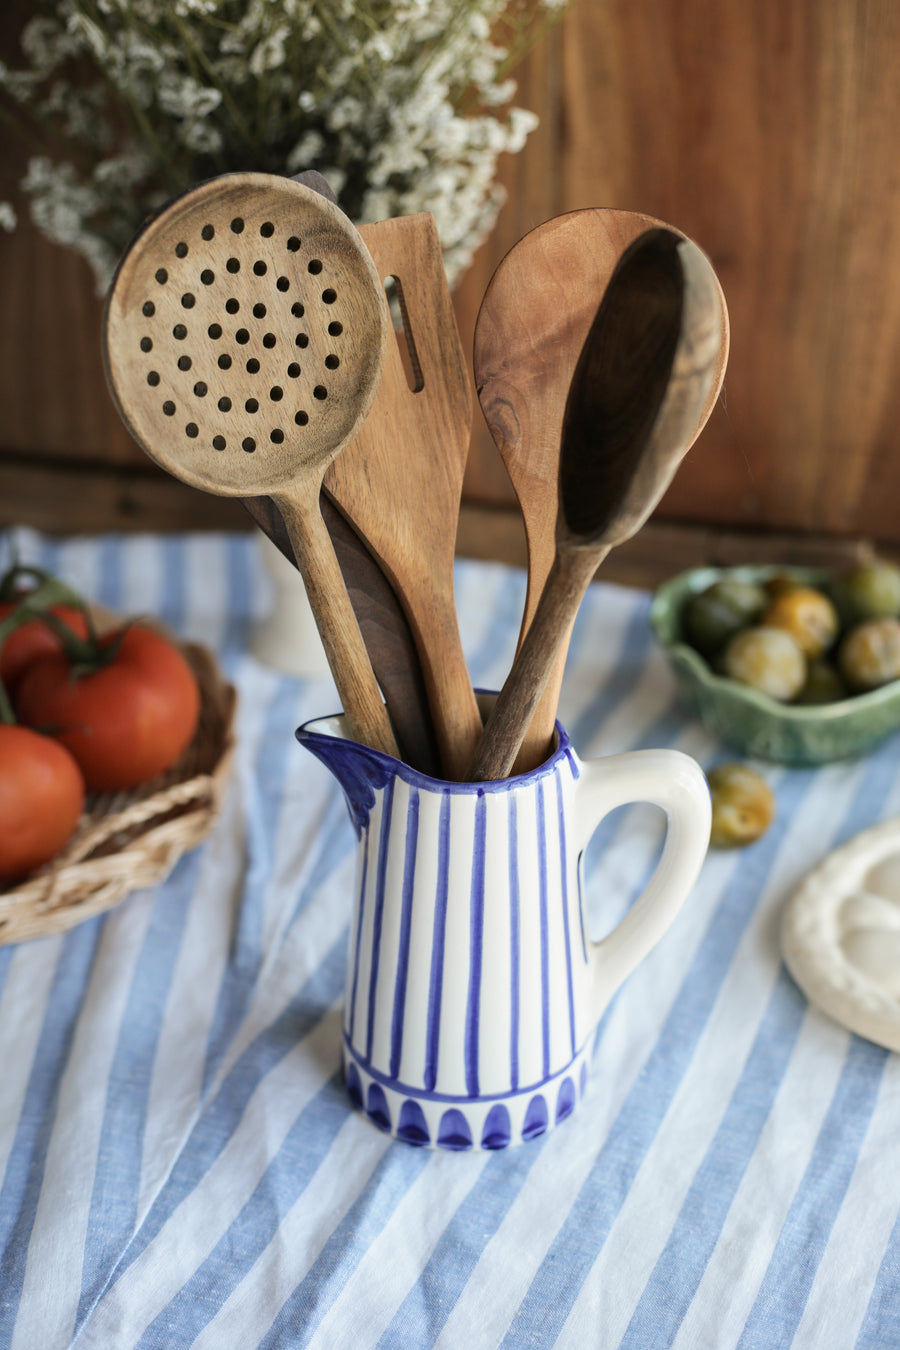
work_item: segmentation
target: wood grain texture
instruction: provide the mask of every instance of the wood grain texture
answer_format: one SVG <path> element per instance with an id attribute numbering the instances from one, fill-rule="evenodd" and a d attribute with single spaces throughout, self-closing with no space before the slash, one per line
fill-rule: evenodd
<path id="1" fill-rule="evenodd" d="M 900 355 L 900 172 L 893 144 L 900 119 L 900 9 L 893 0 L 668 0 L 632 5 L 623 0 L 576 0 L 562 25 L 541 42 L 518 72 L 518 102 L 537 111 L 542 123 L 521 154 L 500 164 L 509 202 L 456 294 L 457 317 L 467 357 L 481 298 L 495 267 L 518 238 L 557 213 L 598 206 L 638 211 L 673 223 L 711 255 L 725 291 L 733 324 L 727 390 L 700 441 L 653 517 L 721 548 L 732 537 L 752 552 L 763 530 L 779 548 L 794 535 L 900 544 L 900 387 L 894 375 Z M 25 225 L 12 235 L 0 234 L 0 448 L 9 463 L 47 464 L 47 477 L 83 465 L 86 476 L 105 470 L 135 470 L 134 490 L 147 493 L 114 523 L 166 528 L 182 511 L 168 515 L 166 489 L 150 487 L 138 453 L 116 418 L 103 383 L 99 352 L 99 305 L 87 267 L 80 259 L 36 236 L 18 199 Z M 511 506 L 515 497 L 479 412 L 465 482 L 465 502 Z M 23 471 L 16 500 L 17 520 L 46 522 L 48 498 L 59 503 L 59 530 L 73 519 L 66 495 Z M 0 162 L 0 197 L 12 197 L 27 154 L 7 140 Z M 18 12 L 5 6 L 0 21 L 2 55 L 14 66 Z M 207 504 L 197 499 L 197 525 L 212 519 Z"/>
<path id="2" fill-rule="evenodd" d="M 381 279 L 394 278 L 410 346 L 406 362 L 398 341 L 388 340 L 383 377 L 367 420 L 325 477 L 325 488 L 363 538 L 391 581 L 409 622 L 419 656 L 445 777 L 460 781 L 481 733 L 481 721 L 458 632 L 453 587 L 456 527 L 472 418 L 472 382 L 461 350 L 433 216 L 424 213 L 360 228 Z"/>
<path id="3" fill-rule="evenodd" d="M 735 0 L 654 0 L 641 6 L 614 0 L 602 5 L 575 3 L 559 32 L 558 70 L 563 107 L 556 130 L 557 174 L 545 181 L 544 219 L 559 211 L 600 205 L 643 212 L 675 224 L 709 252 L 725 291 L 732 323 L 732 347 L 723 399 L 655 515 L 659 518 L 741 530 L 761 529 L 865 536 L 889 543 L 900 539 L 900 384 L 894 376 L 900 354 L 900 176 L 893 142 L 900 117 L 900 10 L 889 0 L 808 0 L 786 7 L 774 0 L 747 5 Z M 513 195 L 496 232 L 458 293 L 461 331 L 472 332 L 480 296 L 512 233 L 536 222 L 520 210 L 523 174 L 532 184 L 544 175 L 544 148 L 535 143 L 503 171 Z M 500 501 L 496 474 L 480 471 L 491 450 L 485 436 L 472 456 L 467 490 L 484 501 Z M 532 57 L 521 85 L 539 111 L 550 95 L 543 50 Z"/>

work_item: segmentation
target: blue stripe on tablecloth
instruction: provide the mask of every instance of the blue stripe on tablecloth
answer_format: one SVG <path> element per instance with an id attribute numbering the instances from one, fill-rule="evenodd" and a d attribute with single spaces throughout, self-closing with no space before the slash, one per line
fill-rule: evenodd
<path id="1" fill-rule="evenodd" d="M 513 651 L 520 624 L 525 592 L 524 573 L 511 569 L 490 577 L 490 597 L 493 614 L 490 622 L 478 643 L 467 651 L 469 667 L 475 687 L 499 687 L 507 672 L 501 669 L 498 676 L 498 653 L 505 655 Z M 471 567 L 463 564 L 466 571 Z"/>
<path id="2" fill-rule="evenodd" d="M 338 1130 L 347 1121 L 348 1104 L 340 1073 L 333 1075 L 298 1115 L 281 1146 L 260 1178 L 255 1190 L 211 1252 L 135 1344 L 135 1350 L 162 1350 L 191 1344 L 246 1275 L 276 1233 L 286 1213 L 305 1190 L 330 1149 Z"/>
<path id="3" fill-rule="evenodd" d="M 96 919 L 71 932 L 60 944 L 60 956 L 47 1003 L 45 1016 L 0 1194 L 0 1323 L 0 1334 L 6 1326 L 10 1338 L 19 1304 L 29 1242 L 42 1186 L 48 1148 L 55 1125 L 62 1076 L 68 1061 L 78 1017 L 98 945 L 102 921 Z"/>
<path id="4" fill-rule="evenodd" d="M 163 622 L 175 632 L 181 632 L 184 627 L 187 610 L 186 584 L 188 573 L 187 542 L 184 537 L 176 536 L 170 541 L 170 546 L 163 551 L 163 563 L 158 613 Z"/>
<path id="5" fill-rule="evenodd" d="M 257 790 L 242 800 L 246 859 L 236 934 L 230 961 L 224 973 L 209 1035 L 203 1086 L 205 1090 L 246 1011 L 248 991 L 253 985 L 264 957 L 263 940 L 267 892 L 272 883 L 272 868 L 285 784 L 291 765 L 291 757 L 296 748 L 294 737 L 298 691 L 296 681 L 285 677 L 278 680 L 264 717 L 262 731 L 256 751 L 254 781 Z"/>
<path id="6" fill-rule="evenodd" d="M 2 997 L 3 989 L 15 949 L 12 945 L 0 948 L 0 997 Z"/>
<path id="7" fill-rule="evenodd" d="M 306 1037 L 315 1029 L 339 997 L 345 976 L 347 935 L 346 928 L 288 1006 L 249 1045 L 226 1076 L 219 1091 L 200 1116 L 144 1222 L 117 1265 L 113 1278 L 118 1279 L 151 1243 L 180 1204 L 200 1183 L 227 1144 L 239 1124 L 251 1095 L 263 1079 Z"/>
<path id="8" fill-rule="evenodd" d="M 769 1350 L 774 1345 L 789 1345 L 793 1339 L 829 1237 L 852 1176 L 861 1147 L 872 1116 L 888 1052 L 882 1048 L 854 1037 L 846 1056 L 844 1066 L 804 1174 L 785 1221 L 764 1278 L 738 1344 L 738 1350 Z"/>
<path id="9" fill-rule="evenodd" d="M 256 591 L 256 577 L 261 564 L 255 537 L 251 533 L 247 536 L 227 535 L 224 541 L 224 566 L 226 582 L 227 606 L 221 638 L 220 657 L 230 679 L 235 678 L 237 663 L 246 652 L 254 619 L 254 603 Z"/>
<path id="10" fill-rule="evenodd" d="M 462 1203 L 444 1229 L 418 1280 L 397 1309 L 391 1322 L 378 1342 L 378 1350 L 406 1350 L 433 1345 L 475 1269 L 487 1243 L 497 1232 L 511 1207 L 525 1186 L 548 1136 L 543 1134 L 523 1147 L 493 1153 Z"/>
<path id="11" fill-rule="evenodd" d="M 92 598 L 102 605 L 121 613 L 127 612 L 128 606 L 124 595 L 123 560 L 122 562 L 123 542 L 121 535 L 110 535 L 101 538 L 95 546 L 98 554 L 96 576 L 95 594 Z"/>
<path id="12" fill-rule="evenodd" d="M 716 1244 L 724 1220 L 751 1159 L 789 1063 L 807 1008 L 806 1000 L 783 969 L 779 973 L 742 1073 L 714 1138 L 694 1176 L 669 1239 L 647 1283 L 618 1350 L 644 1350 L 650 1344 L 670 1345 L 691 1301 Z"/>
<path id="13" fill-rule="evenodd" d="M 342 866 L 355 844 L 346 804 L 342 792 L 336 791 L 328 800 L 317 834 L 315 851 L 304 859 L 304 871 L 298 887 L 295 901 L 283 930 L 287 932 L 314 899 L 331 875 Z"/>
<path id="14" fill-rule="evenodd" d="M 511 1324 L 503 1345 L 510 1348 L 527 1342 L 529 1336 L 544 1336 L 543 1343 L 552 1346 L 621 1208 L 695 1052 L 777 854 L 788 831 L 790 820 L 811 785 L 811 777 L 799 774 L 786 777 L 781 786 L 778 815 L 766 835 L 755 845 L 755 867 L 733 875 L 697 950 L 645 1066 L 622 1107 L 601 1150 Z M 590 1231 L 593 1241 L 586 1249 L 580 1237 Z"/>
<path id="15" fill-rule="evenodd" d="M 886 1247 L 870 1297 L 855 1345 L 855 1350 L 891 1350 L 900 1345 L 900 1216 L 898 1218 Z"/>
<path id="16" fill-rule="evenodd" d="M 371 1246 L 376 1242 L 397 1206 L 433 1157 L 428 1151 L 395 1144 L 388 1149 L 361 1188 L 357 1200 L 330 1235 L 307 1275 L 283 1305 L 256 1350 L 300 1350 L 309 1343 L 320 1323 Z"/>
<path id="17" fill-rule="evenodd" d="M 135 1231 L 144 1135 L 153 1065 L 166 1012 L 166 1003 L 200 869 L 196 851 L 180 859 L 165 885 L 158 892 L 122 1017 L 119 1035 L 106 1087 L 106 1101 L 98 1149 L 98 1165 L 91 1199 L 85 1243 L 85 1255 L 76 1326 L 80 1324 L 106 1283 L 110 1270 Z"/>
<path id="18" fill-rule="evenodd" d="M 635 593 L 633 613 L 628 621 L 623 641 L 614 666 L 598 686 L 595 696 L 583 706 L 567 728 L 572 743 L 582 756 L 587 753 L 601 726 L 611 715 L 615 708 L 633 693 L 643 665 L 653 647 L 654 639 L 648 621 L 649 597 Z"/>

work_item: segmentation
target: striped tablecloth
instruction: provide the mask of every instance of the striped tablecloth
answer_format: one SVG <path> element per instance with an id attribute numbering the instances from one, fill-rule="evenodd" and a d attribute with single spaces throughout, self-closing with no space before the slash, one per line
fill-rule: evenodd
<path id="1" fill-rule="evenodd" d="M 350 1108 L 339 1079 L 340 1026 L 355 842 L 339 787 L 292 737 L 298 723 L 337 708 L 331 682 L 280 677 L 248 654 L 252 624 L 269 602 L 268 582 L 251 536 L 108 537 L 51 542 L 19 530 L 0 544 L 63 575 L 94 599 L 119 611 L 151 613 L 216 650 L 241 696 L 235 783 L 212 838 L 178 864 L 167 881 L 67 934 L 0 949 L 0 1346 L 27 1350 L 201 1347 L 205 1350 L 546 1347 L 705 1350 L 900 1346 L 900 1062 L 810 1009 L 778 958 L 777 916 L 804 872 L 860 829 L 900 812 L 898 737 L 862 760 L 817 771 L 766 770 L 779 802 L 776 823 L 752 849 L 709 855 L 694 893 L 669 933 L 620 991 L 600 1023 L 589 1095 L 569 1121 L 542 1139 L 496 1154 L 445 1154 L 393 1143 Z M 708 766 L 728 754 L 685 713 L 648 627 L 648 595 L 597 583 L 578 617 L 560 713 L 582 758 L 643 746 L 678 746 Z M 475 683 L 497 688 L 509 666 L 524 589 L 523 575 L 500 566 L 461 562 L 456 573 L 461 629 Z M 644 883 L 657 843 L 657 819 L 646 807 L 617 812 L 594 838 L 587 864 L 592 928 L 609 927 Z"/>

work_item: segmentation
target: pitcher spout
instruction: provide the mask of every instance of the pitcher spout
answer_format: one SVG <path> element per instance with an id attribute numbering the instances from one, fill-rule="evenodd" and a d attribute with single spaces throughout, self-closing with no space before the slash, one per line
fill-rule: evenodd
<path id="1" fill-rule="evenodd" d="M 376 791 L 384 787 L 397 772 L 398 762 L 390 756 L 344 737 L 341 717 L 321 718 L 301 726 L 296 733 L 297 740 L 330 770 L 342 788 L 357 837 L 364 831 L 376 799 Z"/>

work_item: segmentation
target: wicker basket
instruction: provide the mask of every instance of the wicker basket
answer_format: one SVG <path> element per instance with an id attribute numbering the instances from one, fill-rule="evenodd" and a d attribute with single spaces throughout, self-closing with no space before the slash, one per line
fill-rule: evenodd
<path id="1" fill-rule="evenodd" d="M 65 931 L 112 907 L 133 890 L 157 884 L 166 877 L 180 856 L 205 838 L 218 814 L 230 772 L 234 741 L 236 692 L 223 678 L 210 652 L 192 643 L 180 646 L 198 678 L 201 696 L 201 714 L 195 737 L 173 769 L 131 792 L 90 796 L 79 826 L 66 848 L 51 862 L 14 887 L 0 891 L 0 946 Z"/>

